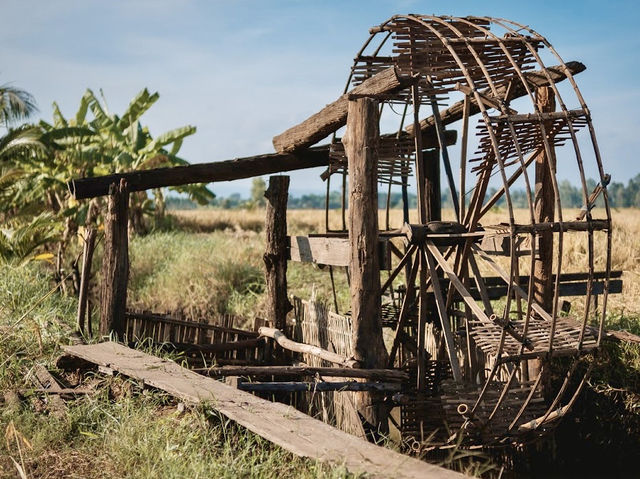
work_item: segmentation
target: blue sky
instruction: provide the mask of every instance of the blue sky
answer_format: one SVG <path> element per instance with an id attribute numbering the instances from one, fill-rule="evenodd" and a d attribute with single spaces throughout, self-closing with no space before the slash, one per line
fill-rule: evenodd
<path id="1" fill-rule="evenodd" d="M 0 83 L 11 83 L 35 94 L 42 118 L 51 119 L 51 102 L 57 101 L 66 116 L 74 113 L 85 88 L 103 89 L 111 110 L 120 113 L 139 90 L 145 87 L 158 91 L 162 97 L 143 118 L 156 134 L 188 123 L 198 127 L 198 133 L 185 141 L 181 155 L 193 163 L 215 161 L 273 151 L 271 138 L 331 102 L 341 93 L 353 57 L 368 35 L 368 29 L 396 13 L 486 15 L 507 18 L 529 25 L 548 38 L 565 60 L 580 60 L 589 68 L 576 79 L 591 110 L 606 170 L 612 174 L 614 181 L 624 181 L 640 172 L 640 163 L 635 152 L 640 151 L 640 33 L 640 7 L 633 1 L 543 1 L 529 2 L 507 1 L 299 1 L 200 1 L 194 0 L 62 1 L 3 0 L 3 26 L 0 30 Z M 322 182 L 311 172 L 292 173 L 292 194 L 323 190 Z M 246 192 L 250 180 L 212 185 L 216 193 Z"/>

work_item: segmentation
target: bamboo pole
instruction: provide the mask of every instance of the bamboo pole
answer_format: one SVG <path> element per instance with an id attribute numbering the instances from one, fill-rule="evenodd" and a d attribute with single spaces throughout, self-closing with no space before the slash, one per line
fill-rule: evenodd
<path id="1" fill-rule="evenodd" d="M 275 328 L 261 327 L 258 331 L 261 336 L 272 338 L 283 348 L 291 351 L 308 354 L 318 357 L 332 363 L 340 365 L 344 367 L 353 368 L 359 367 L 359 362 L 352 358 L 347 358 L 319 347 L 293 341 L 286 337 L 283 332 Z"/>

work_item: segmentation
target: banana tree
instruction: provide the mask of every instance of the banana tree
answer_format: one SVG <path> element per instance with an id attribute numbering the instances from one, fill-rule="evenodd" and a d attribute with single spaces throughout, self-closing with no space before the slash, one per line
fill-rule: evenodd
<path id="1" fill-rule="evenodd" d="M 143 169 L 187 165 L 187 161 L 178 156 L 184 138 L 195 133 L 195 126 L 184 126 L 166 132 L 154 138 L 147 127 L 142 125 L 140 117 L 158 100 L 159 95 L 144 88 L 130 103 L 124 113 L 120 116 L 109 112 L 105 102 L 100 100 L 91 90 L 87 90 L 81 99 L 79 108 L 74 117 L 68 119 L 63 116 L 57 104 L 53 104 L 53 123 L 39 122 L 44 133 L 43 137 L 55 150 L 53 165 L 43 165 L 49 173 L 47 185 L 55 195 L 66 196 L 66 182 L 73 177 L 88 177 Z M 131 222 L 136 232 L 141 233 L 147 230 L 147 218 L 153 215 L 160 216 L 164 213 L 164 199 L 161 190 L 153 190 L 153 200 L 144 192 L 133 194 L 131 198 Z M 173 189 L 188 194 L 192 200 L 205 204 L 215 196 L 203 185 L 191 185 Z M 86 207 L 70 203 L 68 211 L 83 217 L 86 212 Z"/>

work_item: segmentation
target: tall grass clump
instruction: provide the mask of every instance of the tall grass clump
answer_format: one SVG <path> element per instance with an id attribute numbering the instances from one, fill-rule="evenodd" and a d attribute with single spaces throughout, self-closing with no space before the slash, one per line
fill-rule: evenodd
<path id="1" fill-rule="evenodd" d="M 36 360 L 49 360 L 57 351 L 56 346 L 61 343 L 66 344 L 73 330 L 73 320 L 77 304 L 75 298 L 65 297 L 55 291 L 55 284 L 50 279 L 52 274 L 44 265 L 32 262 L 24 264 L 0 263 L 0 392 L 24 384 L 24 366 Z"/>
<path id="2" fill-rule="evenodd" d="M 262 243 L 256 233 L 242 232 L 229 234 L 222 232 L 192 234 L 181 232 L 168 232 L 135 238 L 131 243 L 131 271 L 128 302 L 130 306 L 158 311 L 182 311 L 192 317 L 203 317 L 230 314 L 251 317 L 255 314 L 264 288 L 264 278 L 262 260 Z"/>

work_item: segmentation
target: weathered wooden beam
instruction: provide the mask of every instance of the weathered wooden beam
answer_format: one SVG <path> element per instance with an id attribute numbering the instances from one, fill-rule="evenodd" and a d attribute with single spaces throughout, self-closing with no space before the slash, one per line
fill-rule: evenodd
<path id="1" fill-rule="evenodd" d="M 113 183 L 110 188 L 110 194 L 104 228 L 104 248 L 102 270 L 102 278 L 100 316 L 100 336 L 107 336 L 113 332 L 119 338 L 124 337 L 125 327 L 126 304 L 129 269 L 128 242 L 128 214 L 129 192 L 126 180 L 120 179 L 118 183 Z"/>
<path id="2" fill-rule="evenodd" d="M 269 376 L 292 376 L 297 377 L 318 375 L 325 378 L 339 377 L 358 378 L 391 382 L 401 382 L 409 379 L 409 375 L 405 371 L 393 369 L 365 369 L 330 367 L 292 366 L 227 366 L 223 367 L 201 368 L 192 370 L 211 377 L 242 376 L 262 377 Z"/>
<path id="3" fill-rule="evenodd" d="M 328 166 L 329 162 L 329 146 L 324 146 L 298 152 L 294 154 L 284 153 L 265 154 L 224 161 L 168 168 L 162 168 L 109 175 L 105 176 L 72 180 L 68 184 L 69 190 L 75 199 L 89 198 L 107 195 L 109 190 L 109 185 L 124 178 L 127 182 L 130 191 L 141 191 L 149 189 L 190 184 L 228 181 L 308 168 Z"/>
<path id="4" fill-rule="evenodd" d="M 312 263 L 334 266 L 349 266 L 351 257 L 349 238 L 331 237 L 292 236 L 288 238 L 289 250 L 289 258 L 293 261 Z M 386 270 L 390 269 L 391 265 L 389 242 L 389 238 L 380 238 L 378 242 L 378 258 L 381 270 Z"/>
<path id="5" fill-rule="evenodd" d="M 535 232 L 554 232 L 583 231 L 587 231 L 591 230 L 595 231 L 608 230 L 611 226 L 610 221 L 605 219 L 596 219 L 589 221 L 565 221 L 561 223 L 559 222 L 546 222 L 529 225 L 514 225 L 515 233 L 519 234 Z"/>
<path id="6" fill-rule="evenodd" d="M 316 346 L 296 342 L 287 338 L 283 332 L 275 328 L 260 327 L 258 333 L 262 336 L 274 339 L 279 345 L 285 349 L 296 352 L 308 354 L 318 357 L 332 363 L 351 368 L 359 367 L 359 363 L 355 359 L 344 357 Z"/>
<path id="7" fill-rule="evenodd" d="M 123 178 L 127 181 L 130 191 L 143 191 L 149 189 L 200 183 L 231 181 L 265 175 L 311 168 L 329 166 L 329 146 L 325 145 L 290 153 L 279 153 L 265 154 L 210 163 L 203 163 L 177 167 L 153 169 L 71 180 L 68 184 L 68 189 L 75 199 L 93 198 L 108 195 L 109 185 Z M 432 148 L 438 146 L 434 131 L 423 134 L 423 145 Z M 446 130 L 445 141 L 447 145 L 455 144 L 457 137 L 456 130 Z"/>
<path id="8" fill-rule="evenodd" d="M 411 84 L 413 80 L 409 77 L 400 77 L 394 67 L 382 71 L 366 80 L 349 92 L 344 94 L 318 112 L 299 124 L 274 137 L 273 144 L 276 150 L 281 153 L 291 152 L 305 148 L 314 144 L 331 134 L 346 124 L 349 98 L 355 96 L 375 96 L 387 94 L 403 88 Z"/>
<path id="9" fill-rule="evenodd" d="M 265 233 L 266 239 L 266 248 L 263 258 L 265 265 L 266 291 L 266 319 L 270 320 L 276 329 L 285 329 L 287 313 L 292 309 L 287 293 L 287 209 L 288 189 L 290 180 L 289 176 L 272 176 L 269 180 L 269 185 L 265 193 L 266 203 Z"/>
<path id="10" fill-rule="evenodd" d="M 482 93 L 486 99 L 502 100 L 509 101 L 527 95 L 527 91 L 521 81 L 514 81 L 510 90 L 506 85 L 497 88 L 498 98 L 494 97 L 490 90 L 485 90 Z M 464 101 L 460 101 L 445 109 L 439 112 L 444 126 L 453 123 L 463 118 L 464 112 Z M 542 87 L 550 85 L 547 78 L 543 71 L 524 72 L 524 76 L 527 82 L 533 87 Z M 550 77 L 556 84 L 567 78 L 564 68 L 560 65 L 547 68 Z M 431 131 L 435 131 L 435 119 L 433 115 L 420 121 L 420 127 L 423 132 Z M 579 62 L 572 61 L 565 64 L 572 75 L 578 74 L 586 69 L 585 65 Z M 475 99 L 472 97 L 469 98 L 469 115 L 473 115 L 479 113 L 480 109 Z M 414 127 L 412 124 L 406 127 L 406 131 L 413 135 Z M 508 98 L 504 97 L 508 92 Z"/>
<path id="11" fill-rule="evenodd" d="M 265 344 L 264 338 L 249 338 L 251 339 L 246 339 L 221 343 L 205 344 L 177 343 L 165 343 L 165 347 L 170 350 L 174 349 L 179 351 L 188 352 L 216 353 L 256 348 Z"/>
<path id="12" fill-rule="evenodd" d="M 402 385 L 397 383 L 357 382 L 359 381 L 342 381 L 340 382 L 240 382 L 237 386 L 240 390 L 250 392 L 330 392 L 355 391 L 396 392 L 401 390 Z"/>

